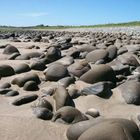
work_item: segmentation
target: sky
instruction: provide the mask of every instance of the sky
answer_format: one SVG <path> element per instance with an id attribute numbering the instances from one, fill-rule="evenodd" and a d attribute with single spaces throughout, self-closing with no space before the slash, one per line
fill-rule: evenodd
<path id="1" fill-rule="evenodd" d="M 42 24 L 47 25 L 95 25 L 97 24 L 116 23 L 132 21 L 140 21 L 140 0 L 0 0 L 0 25 L 22 26 L 30 26 Z"/>

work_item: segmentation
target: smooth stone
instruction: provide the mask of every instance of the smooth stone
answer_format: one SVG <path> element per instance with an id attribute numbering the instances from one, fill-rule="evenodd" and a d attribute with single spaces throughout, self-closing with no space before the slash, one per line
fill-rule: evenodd
<path id="1" fill-rule="evenodd" d="M 103 64 L 99 64 L 101 65 L 96 65 L 92 67 L 92 69 L 88 71 L 81 76 L 79 80 L 92 84 L 102 81 L 110 81 L 114 83 L 116 82 L 116 76 L 113 70 L 110 66 Z"/>
<path id="2" fill-rule="evenodd" d="M 57 110 L 64 106 L 75 106 L 75 105 L 67 90 L 65 90 L 67 89 L 62 86 L 58 86 L 55 90 L 53 97 L 55 101 L 55 109 Z"/>
<path id="3" fill-rule="evenodd" d="M 85 131 L 85 132 L 82 133 L 77 140 L 89 140 L 94 139 L 98 140 L 96 139 L 103 140 L 116 140 L 120 139 L 123 140 L 127 139 L 134 140 L 138 140 L 140 135 L 139 130 L 136 124 L 133 122 L 129 120 L 121 119 L 109 119 L 111 120 L 106 120 L 93 126 Z"/>
<path id="4" fill-rule="evenodd" d="M 117 47 L 116 47 L 112 45 L 113 46 L 110 46 L 105 50 L 108 51 L 109 54 L 108 57 L 111 61 L 112 60 L 117 57 Z"/>
<path id="5" fill-rule="evenodd" d="M 67 66 L 71 65 L 74 61 L 73 57 L 67 56 L 65 57 L 64 57 L 54 62 L 52 62 L 52 63 L 47 65 L 48 67 L 54 64 L 60 64 L 66 66 Z"/>
<path id="6" fill-rule="evenodd" d="M 120 87 L 116 87 L 120 90 L 122 96 L 127 104 L 131 104 L 140 105 L 140 82 L 139 82 L 135 80 L 129 80 L 131 81 L 127 81 L 119 86 Z"/>
<path id="7" fill-rule="evenodd" d="M 0 95 L 4 95 L 11 91 L 12 91 L 12 89 L 6 88 L 4 89 L 0 89 Z"/>
<path id="8" fill-rule="evenodd" d="M 15 73 L 19 74 L 22 73 L 27 72 L 31 70 L 28 64 L 24 63 L 20 63 L 22 64 L 19 64 L 16 66 L 14 68 Z"/>
<path id="9" fill-rule="evenodd" d="M 18 106 L 29 103 L 35 101 L 38 97 L 38 95 L 34 94 L 29 94 L 31 95 L 26 95 L 19 97 L 12 102 L 13 105 Z"/>
<path id="10" fill-rule="evenodd" d="M 86 120 L 84 121 L 78 122 L 74 124 L 71 125 L 67 130 L 66 135 L 68 139 L 69 140 L 77 140 L 80 135 L 88 129 L 101 121 L 102 119 L 101 120 L 97 118 L 97 119 Z"/>
<path id="11" fill-rule="evenodd" d="M 70 48 L 74 45 L 71 43 L 64 43 L 62 44 L 61 45 L 61 50 L 65 50 Z"/>
<path id="12" fill-rule="evenodd" d="M 51 103 L 45 98 L 41 97 L 43 98 L 38 98 L 38 99 L 33 105 L 33 107 L 46 108 L 50 110 L 51 111 L 53 111 L 53 107 Z"/>
<path id="13" fill-rule="evenodd" d="M 95 50 L 91 52 L 86 55 L 86 59 L 88 62 L 97 63 L 95 62 L 101 59 L 106 60 L 107 60 L 109 54 L 106 50 L 100 49 L 99 50 Z"/>
<path id="14" fill-rule="evenodd" d="M 14 53 L 12 53 L 8 58 L 8 60 L 13 60 L 17 57 L 21 55 L 17 52 Z"/>
<path id="15" fill-rule="evenodd" d="M 3 52 L 3 54 L 11 55 L 11 54 L 15 53 L 19 53 L 19 51 L 16 47 L 9 44 L 9 45 L 6 46 Z"/>
<path id="16" fill-rule="evenodd" d="M 38 84 L 34 81 L 28 81 L 24 84 L 23 89 L 26 91 L 35 91 L 39 90 Z"/>
<path id="17" fill-rule="evenodd" d="M 46 69 L 46 66 L 43 62 L 39 61 L 35 61 L 33 62 L 32 62 L 30 66 L 32 68 L 30 69 L 42 71 Z"/>
<path id="18" fill-rule="evenodd" d="M 89 87 L 84 88 L 81 92 L 82 95 L 96 95 L 100 97 L 106 98 L 111 96 L 112 94 L 111 88 L 112 88 L 114 84 L 110 82 L 99 82 L 97 83 L 96 83 Z"/>
<path id="19" fill-rule="evenodd" d="M 37 118 L 44 120 L 51 120 L 53 116 L 53 114 L 49 109 L 41 107 L 35 107 L 37 108 L 33 108 L 33 112 Z"/>
<path id="20" fill-rule="evenodd" d="M 14 90 L 8 92 L 4 95 L 7 96 L 9 96 L 10 97 L 19 95 L 19 92 Z"/>
<path id="21" fill-rule="evenodd" d="M 1 86 L 0 84 L 0 89 L 10 88 L 11 86 L 11 84 L 7 82 L 5 84 L 4 82 Z"/>
<path id="22" fill-rule="evenodd" d="M 56 61 L 57 60 L 61 58 L 61 52 L 58 48 L 54 47 L 50 47 L 47 51 L 46 57 L 48 58 L 50 62 Z"/>
<path id="23" fill-rule="evenodd" d="M 74 99 L 78 98 L 80 95 L 79 91 L 77 91 L 79 90 L 74 87 L 69 87 L 68 90 L 68 92 L 71 98 Z"/>
<path id="24" fill-rule="evenodd" d="M 5 77 L 14 75 L 15 73 L 14 69 L 10 66 L 8 65 L 3 65 L 5 64 L 1 65 L 0 66 L 0 77 Z"/>
<path id="25" fill-rule="evenodd" d="M 20 54 L 22 55 L 18 55 L 15 59 L 16 60 L 29 60 L 31 58 L 29 56 L 25 54 Z"/>
<path id="26" fill-rule="evenodd" d="M 85 121 L 79 122 L 75 124 L 72 124 L 68 129 L 66 133 L 68 140 L 77 140 L 81 135 L 82 134 L 88 130 L 92 127 L 93 127 L 99 124 L 102 124 L 110 122 L 115 124 L 119 124 L 117 123 L 121 124 L 131 132 L 135 135 L 132 135 L 136 138 L 137 137 L 138 139 L 139 133 L 138 128 L 136 124 L 132 121 L 124 119 L 116 119 L 118 118 L 110 119 L 106 119 L 99 117 L 96 119 L 92 119 Z M 104 131 L 100 131 L 98 136 L 100 136 L 101 135 L 102 137 L 101 133 L 104 133 Z M 102 125 L 101 127 L 102 129 L 102 126 L 105 127 Z M 116 135 L 117 137 L 116 138 L 119 136 L 117 135 Z M 105 140 L 107 139 L 102 139 Z M 110 139 L 113 140 L 115 139 Z M 88 134 L 87 136 L 89 136 Z"/>
<path id="27" fill-rule="evenodd" d="M 100 115 L 99 111 L 93 108 L 88 109 L 85 113 L 85 114 L 92 116 L 94 118 L 101 116 Z"/>
<path id="28" fill-rule="evenodd" d="M 45 74 L 44 72 L 46 79 L 46 80 L 53 81 L 57 81 L 67 76 L 68 75 L 68 71 L 66 67 L 61 64 L 54 64 L 50 66 L 46 69 L 48 70 L 45 70 Z"/>
<path id="29" fill-rule="evenodd" d="M 89 70 L 90 68 L 89 64 L 85 61 L 79 61 L 81 62 L 76 62 L 70 65 L 68 68 L 69 73 L 73 74 L 75 76 L 79 77 Z"/>
<path id="30" fill-rule="evenodd" d="M 87 120 L 88 118 L 82 113 L 77 109 L 73 107 L 67 106 L 61 108 L 55 112 L 53 117 L 52 120 L 54 122 L 58 120 L 56 119 L 61 119 L 66 123 L 70 124 L 71 122 L 71 124 L 76 123 L 78 122 Z"/>
<path id="31" fill-rule="evenodd" d="M 124 47 L 119 48 L 118 53 L 117 51 L 117 55 L 121 55 L 127 52 L 128 52 L 127 48 L 123 46 Z"/>
<path id="32" fill-rule="evenodd" d="M 136 44 L 132 45 L 133 44 L 129 45 L 125 45 L 126 49 L 127 47 L 128 52 L 133 52 L 140 51 L 140 44 Z"/>
<path id="33" fill-rule="evenodd" d="M 75 78 L 73 77 L 67 77 L 60 79 L 58 82 L 59 84 L 65 87 L 67 87 L 71 84 L 75 82 Z"/>
<path id="34" fill-rule="evenodd" d="M 140 65 L 136 57 L 137 56 L 133 54 L 129 52 L 130 53 L 125 53 L 121 55 L 120 55 L 117 57 L 120 62 L 125 65 L 135 66 L 139 66 Z"/>
<path id="35" fill-rule="evenodd" d="M 29 74 L 27 74 L 20 77 L 15 78 L 10 82 L 13 84 L 15 84 L 19 86 L 19 87 L 23 87 L 26 82 L 29 81 L 34 81 L 38 84 L 40 84 L 41 81 L 40 80 L 37 74 L 31 73 Z"/>
<path id="36" fill-rule="evenodd" d="M 28 60 L 32 58 L 38 58 L 43 54 L 39 52 L 31 52 L 29 53 L 23 54 L 17 57 L 16 56 L 16 60 Z"/>

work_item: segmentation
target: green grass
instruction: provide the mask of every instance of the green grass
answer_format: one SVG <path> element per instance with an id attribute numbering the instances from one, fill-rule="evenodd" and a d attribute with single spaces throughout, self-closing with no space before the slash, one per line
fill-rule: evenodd
<path id="1" fill-rule="evenodd" d="M 40 26 L 35 26 L 30 28 L 39 29 L 61 29 L 76 28 L 89 28 L 104 27 L 123 27 L 136 26 L 140 26 L 140 21 L 135 21 L 135 22 L 121 23 L 117 23 L 113 24 L 115 23 L 107 24 L 103 24 L 93 25 L 89 25 L 75 26 L 41 26 L 43 25 Z"/>
<path id="2" fill-rule="evenodd" d="M 4 26 L 0 26 L 0 31 L 7 31 L 7 30 L 11 31 L 27 29 L 27 30 L 30 29 L 62 29 L 77 28 L 89 28 L 104 27 L 127 27 L 136 26 L 140 26 L 140 21 L 133 21 L 135 22 L 120 23 L 103 24 L 94 25 L 90 25 L 74 26 L 60 26 L 62 25 L 56 26 L 44 26 L 43 24 L 35 26 L 24 27 L 20 27 Z"/>

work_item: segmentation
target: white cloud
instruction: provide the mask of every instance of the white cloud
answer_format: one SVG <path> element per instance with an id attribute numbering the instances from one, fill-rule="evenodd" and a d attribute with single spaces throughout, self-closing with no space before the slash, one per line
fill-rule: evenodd
<path id="1" fill-rule="evenodd" d="M 48 15 L 48 13 L 44 12 L 33 12 L 31 13 L 21 13 L 17 14 L 20 16 L 29 17 L 39 17 Z"/>

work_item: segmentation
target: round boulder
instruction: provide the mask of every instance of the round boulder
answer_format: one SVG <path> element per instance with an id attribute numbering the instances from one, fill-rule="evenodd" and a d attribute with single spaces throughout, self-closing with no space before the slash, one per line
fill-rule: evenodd
<path id="1" fill-rule="evenodd" d="M 94 65 L 93 68 L 81 76 L 80 79 L 81 80 L 83 81 L 91 84 L 96 83 L 102 81 L 110 81 L 114 83 L 116 82 L 116 78 L 115 74 L 113 70 L 110 66 L 103 64 L 99 64 L 101 65 Z"/>
<path id="2" fill-rule="evenodd" d="M 0 86 L 1 89 L 10 88 L 11 86 L 11 84 L 7 82 L 5 83 L 4 83 L 1 85 Z"/>
<path id="3" fill-rule="evenodd" d="M 89 64 L 85 61 L 80 61 L 82 62 L 76 62 L 70 65 L 68 68 L 69 73 L 73 74 L 75 76 L 79 77 L 89 70 L 90 68 Z"/>
<path id="4" fill-rule="evenodd" d="M 116 46 L 112 46 L 112 45 L 108 47 L 107 50 L 109 54 L 108 58 L 111 60 L 114 60 L 112 59 L 116 58 L 117 54 L 117 47 Z"/>
<path id="5" fill-rule="evenodd" d="M 15 73 L 14 69 L 10 66 L 8 65 L 0 65 L 0 77 L 4 77 L 14 75 Z"/>
<path id="6" fill-rule="evenodd" d="M 99 50 L 95 50 L 91 52 L 86 55 L 86 60 L 89 62 L 97 63 L 95 62 L 101 59 L 106 60 L 108 58 L 108 54 L 109 54 L 106 50 L 100 49 Z"/>
<path id="7" fill-rule="evenodd" d="M 38 95 L 34 94 L 29 94 L 31 95 L 26 95 L 18 97 L 18 98 L 13 100 L 12 103 L 13 105 L 18 106 L 29 103 L 35 101 L 38 97 Z"/>
<path id="8" fill-rule="evenodd" d="M 6 46 L 3 52 L 3 54 L 11 55 L 11 54 L 15 53 L 19 53 L 18 49 L 16 47 L 9 44 L 9 45 Z"/>
<path id="9" fill-rule="evenodd" d="M 73 107 L 67 106 L 61 108 L 57 111 L 56 111 L 52 119 L 53 122 L 57 121 L 59 118 L 60 122 L 62 119 L 62 122 L 67 123 L 77 123 L 78 122 L 87 120 L 88 118 L 82 113 L 77 109 Z"/>
<path id="10" fill-rule="evenodd" d="M 58 86 L 60 87 L 56 88 L 55 92 L 53 96 L 53 97 L 55 101 L 55 109 L 57 110 L 64 106 L 75 106 L 75 105 L 67 90 L 65 90 L 67 89 L 62 86 Z"/>
<path id="11" fill-rule="evenodd" d="M 10 96 L 15 96 L 19 95 L 19 92 L 14 90 L 8 92 L 4 95 L 7 96 L 12 97 Z"/>
<path id="12" fill-rule="evenodd" d="M 122 140 L 127 140 L 129 139 L 134 140 L 138 140 L 139 138 L 139 130 L 136 124 L 133 122 L 129 120 L 125 119 L 116 119 L 118 118 L 112 119 L 103 119 L 99 118 L 101 119 L 93 119 L 85 121 L 79 122 L 70 126 L 67 131 L 67 136 L 68 140 L 93 140 L 91 139 L 100 140 L 118 140 L 119 137 Z"/>
<path id="13" fill-rule="evenodd" d="M 35 107 L 37 108 L 33 108 L 33 112 L 37 118 L 45 120 L 51 120 L 53 115 L 53 114 L 49 109 L 41 107 Z"/>
<path id="14" fill-rule="evenodd" d="M 50 66 L 49 66 L 45 72 L 45 74 L 46 80 L 53 81 L 57 81 L 67 76 L 68 74 L 67 68 L 61 64 L 54 64 Z"/>
<path id="15" fill-rule="evenodd" d="M 30 67 L 32 68 L 30 69 L 42 71 L 47 68 L 46 67 L 46 66 L 43 62 L 39 61 L 36 61 L 32 62 Z"/>
<path id="16" fill-rule="evenodd" d="M 50 110 L 51 111 L 53 111 L 53 109 L 52 105 L 47 99 L 42 97 L 43 98 L 39 98 L 34 104 L 33 107 L 46 108 Z"/>
<path id="17" fill-rule="evenodd" d="M 34 81 L 28 81 L 24 84 L 23 89 L 26 91 L 35 91 L 39 89 L 37 83 Z"/>
<path id="18" fill-rule="evenodd" d="M 54 47 L 50 47 L 47 51 L 47 55 L 46 56 L 49 60 L 51 62 L 55 61 L 61 58 L 61 52 L 58 48 Z"/>
<path id="19" fill-rule="evenodd" d="M 97 96 L 106 98 L 110 97 L 111 94 L 112 96 L 111 86 L 112 88 L 113 83 L 105 81 L 104 82 L 100 82 L 96 83 L 91 86 L 84 88 L 81 92 L 82 95 L 97 95 Z"/>
<path id="20" fill-rule="evenodd" d="M 131 104 L 140 105 L 140 82 L 133 80 L 129 80 L 131 81 L 127 81 L 119 86 L 120 87 L 117 87 L 120 91 L 123 97 L 127 104 Z"/>
<path id="21" fill-rule="evenodd" d="M 29 74 L 27 74 L 21 77 L 14 78 L 11 82 L 13 84 L 15 84 L 19 86 L 19 87 L 23 87 L 26 82 L 29 81 L 33 81 L 37 83 L 38 84 L 40 84 L 40 80 L 37 74 L 31 73 Z"/>
<path id="22" fill-rule="evenodd" d="M 117 139 L 124 140 L 138 140 L 139 138 L 139 130 L 137 126 L 134 122 L 128 120 L 122 119 L 113 119 L 105 121 L 104 121 L 100 123 L 99 123 L 88 129 L 83 133 L 82 133 L 78 139 L 79 140 L 93 140 L 91 139 L 100 140 L 119 140 Z"/>
<path id="23" fill-rule="evenodd" d="M 15 74 L 16 73 L 18 74 L 22 73 L 27 72 L 31 70 L 28 64 L 24 63 L 22 63 L 14 67 Z"/>

